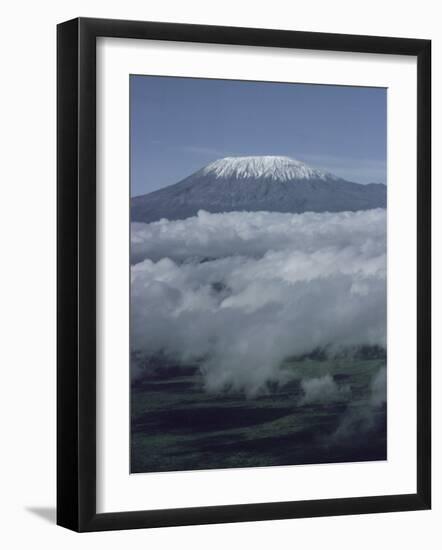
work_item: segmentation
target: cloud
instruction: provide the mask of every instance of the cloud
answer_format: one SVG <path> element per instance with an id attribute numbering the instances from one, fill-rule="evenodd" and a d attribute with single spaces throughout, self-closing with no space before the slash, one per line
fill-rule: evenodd
<path id="1" fill-rule="evenodd" d="M 305 379 L 301 381 L 301 386 L 304 392 L 304 394 L 299 403 L 301 405 L 316 403 L 324 403 L 335 402 L 348 399 L 351 394 L 350 386 L 346 385 L 341 387 L 336 384 L 331 375 L 328 374 L 324 376 L 316 378 Z"/>
<path id="2" fill-rule="evenodd" d="M 286 357 L 308 353 L 319 347 L 341 348 L 367 344 L 385 346 L 386 320 L 386 267 L 385 210 L 352 213 L 320 214 L 239 213 L 211 214 L 202 211 L 195 217 L 180 221 L 162 221 L 149 224 L 132 224 L 131 345 L 134 355 L 139 358 L 165 357 L 181 364 L 200 363 L 207 390 L 217 391 L 229 387 L 254 395 L 270 380 L 281 380 L 281 365 Z"/>
<path id="3" fill-rule="evenodd" d="M 360 438 L 364 439 L 381 434 L 386 434 L 386 413 L 385 406 L 387 397 L 386 390 L 386 367 L 384 366 L 373 376 L 368 388 L 368 400 L 361 402 L 355 401 L 350 405 L 351 401 L 349 399 L 347 408 L 340 420 L 337 429 L 328 438 L 331 444 L 341 441 L 351 440 L 356 441 Z M 333 400 L 333 396 L 329 389 L 330 400 Z M 344 397 L 345 393 L 337 396 Z M 351 396 L 351 392 L 349 387 L 349 396 Z M 337 401 L 336 396 L 334 400 Z"/>
<path id="4" fill-rule="evenodd" d="M 131 244 L 132 262 L 137 263 L 145 259 L 156 261 L 167 256 L 177 262 L 191 262 L 207 259 L 217 259 L 230 256 L 253 257 L 261 257 L 267 253 L 282 251 L 298 252 L 311 255 L 323 251 L 342 251 L 364 247 L 364 254 L 375 258 L 385 254 L 386 222 L 385 210 L 377 209 L 368 211 L 329 213 L 311 213 L 295 214 L 260 212 L 232 212 L 224 214 L 211 214 L 201 210 L 197 216 L 183 220 L 169 221 L 163 220 L 149 224 L 131 223 Z"/>

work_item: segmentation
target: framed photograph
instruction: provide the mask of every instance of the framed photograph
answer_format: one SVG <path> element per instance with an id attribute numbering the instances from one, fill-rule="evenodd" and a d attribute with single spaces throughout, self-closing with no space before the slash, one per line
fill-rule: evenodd
<path id="1" fill-rule="evenodd" d="M 430 40 L 80 18 L 58 25 L 58 524 L 76 532 L 430 509 L 431 504 L 430 343 Z"/>

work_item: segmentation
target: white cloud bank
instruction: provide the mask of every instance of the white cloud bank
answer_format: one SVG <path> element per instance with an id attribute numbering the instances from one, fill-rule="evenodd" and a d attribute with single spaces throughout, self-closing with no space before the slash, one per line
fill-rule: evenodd
<path id="1" fill-rule="evenodd" d="M 163 220 L 149 224 L 132 223 L 131 314 L 132 351 L 142 358 L 162 354 L 183 363 L 201 360 L 207 388 L 215 391 L 227 386 L 253 393 L 260 390 L 267 381 L 280 379 L 280 363 L 289 356 L 305 354 L 319 347 L 331 346 L 386 345 L 386 213 L 381 209 L 362 212 L 285 214 L 264 212 L 212 214 L 201 212 L 195 217 L 180 221 Z"/>

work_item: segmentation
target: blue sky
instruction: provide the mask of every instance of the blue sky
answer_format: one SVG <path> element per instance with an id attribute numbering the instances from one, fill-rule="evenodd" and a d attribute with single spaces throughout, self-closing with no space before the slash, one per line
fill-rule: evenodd
<path id="1" fill-rule="evenodd" d="M 173 184 L 209 163 L 225 156 L 274 155 L 287 155 L 352 181 L 360 183 L 379 182 L 386 183 L 386 89 L 299 84 L 237 81 L 130 75 L 131 124 L 131 196 L 139 195 Z"/>

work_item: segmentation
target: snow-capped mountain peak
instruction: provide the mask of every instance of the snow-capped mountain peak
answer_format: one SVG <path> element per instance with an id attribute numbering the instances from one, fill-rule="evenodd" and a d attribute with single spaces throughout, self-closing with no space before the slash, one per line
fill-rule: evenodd
<path id="1" fill-rule="evenodd" d="M 329 173 L 313 168 L 298 160 L 285 156 L 247 156 L 245 157 L 227 157 L 214 161 L 202 169 L 200 173 L 207 176 L 211 176 L 217 178 L 236 178 L 234 179 L 262 178 L 277 181 L 302 180 L 308 180 L 312 179 L 325 181 L 340 179 Z"/>
<path id="2" fill-rule="evenodd" d="M 262 211 L 300 213 L 308 211 L 315 212 L 330 212 L 363 210 L 375 208 L 386 208 L 386 186 L 381 184 L 363 185 L 342 179 L 312 167 L 292 158 L 283 156 L 253 156 L 251 157 L 227 157 L 215 161 L 176 183 L 148 194 L 132 198 L 131 205 L 131 220 L 148 223 L 165 218 L 171 220 L 184 219 L 197 214 L 199 210 L 217 213 L 236 211 Z"/>

